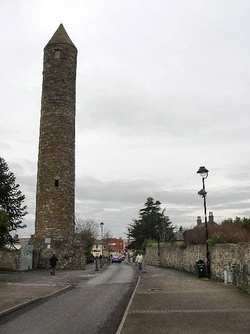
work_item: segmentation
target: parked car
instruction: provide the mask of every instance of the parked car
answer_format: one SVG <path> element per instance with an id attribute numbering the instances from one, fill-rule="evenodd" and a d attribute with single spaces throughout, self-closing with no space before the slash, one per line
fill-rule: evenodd
<path id="1" fill-rule="evenodd" d="M 120 256 L 116 255 L 115 254 L 112 258 L 111 262 L 114 263 L 121 263 L 122 262 Z"/>

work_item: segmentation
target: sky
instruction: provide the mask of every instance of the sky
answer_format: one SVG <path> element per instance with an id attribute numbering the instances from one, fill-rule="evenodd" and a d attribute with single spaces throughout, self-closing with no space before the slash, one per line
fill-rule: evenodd
<path id="1" fill-rule="evenodd" d="M 43 63 L 43 50 L 61 22 L 78 50 L 77 69 L 76 132 L 76 217 L 81 220 L 93 219 L 97 224 L 104 223 L 104 231 L 109 231 L 113 237 L 126 237 L 127 228 L 135 219 L 149 196 L 161 202 L 161 207 L 177 227 L 189 228 L 195 226 L 198 215 L 204 219 L 203 200 L 197 193 L 202 187 L 202 181 L 197 171 L 202 165 L 210 171 L 206 180 L 207 202 L 207 211 L 214 213 L 214 220 L 218 223 L 227 218 L 250 216 L 250 158 L 248 145 L 250 138 L 249 124 L 250 42 L 250 0 L 67 0 L 0 0 L 1 51 L 0 82 L 0 156 L 4 158 L 20 185 L 29 212 L 25 219 L 27 229 L 17 232 L 21 237 L 34 234 L 36 183 Z"/>

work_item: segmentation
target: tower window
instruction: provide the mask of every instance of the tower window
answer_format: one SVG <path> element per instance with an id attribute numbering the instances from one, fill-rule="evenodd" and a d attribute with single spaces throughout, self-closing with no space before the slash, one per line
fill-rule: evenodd
<path id="1" fill-rule="evenodd" d="M 54 56 L 55 59 L 60 59 L 60 51 L 58 50 L 56 50 Z"/>
<path id="2" fill-rule="evenodd" d="M 55 181 L 55 187 L 59 187 L 59 180 L 57 178 Z"/>

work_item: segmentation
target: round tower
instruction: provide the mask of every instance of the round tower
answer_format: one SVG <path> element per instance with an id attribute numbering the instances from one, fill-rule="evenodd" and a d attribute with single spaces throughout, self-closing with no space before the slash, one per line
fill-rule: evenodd
<path id="1" fill-rule="evenodd" d="M 67 253 L 72 245 L 73 241 L 75 214 L 75 113 L 77 49 L 69 37 L 62 24 L 61 24 L 44 49 L 43 72 L 39 146 L 37 180 L 35 234 L 33 240 L 34 246 L 40 253 L 44 250 L 49 250 L 57 253 L 61 252 Z"/>

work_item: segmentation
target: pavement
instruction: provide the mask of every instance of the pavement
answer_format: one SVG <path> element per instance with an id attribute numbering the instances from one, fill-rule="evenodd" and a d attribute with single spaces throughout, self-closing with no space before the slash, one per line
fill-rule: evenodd
<path id="1" fill-rule="evenodd" d="M 22 307 L 33 302 L 50 297 L 54 294 L 62 292 L 66 289 L 68 289 L 85 279 L 88 279 L 95 276 L 97 272 L 95 270 L 95 264 L 91 263 L 86 265 L 86 270 L 60 270 L 60 272 L 54 276 L 50 275 L 50 270 L 40 269 L 22 272 L 0 271 L 0 317 L 1 317 Z"/>
<path id="2" fill-rule="evenodd" d="M 206 278 L 199 278 L 195 275 L 177 270 L 149 266 L 145 266 L 143 271 L 138 273 L 139 277 L 137 285 L 128 305 L 121 323 L 116 334 L 181 334 L 185 333 L 192 334 L 204 333 L 209 334 L 250 334 L 250 295 L 245 292 L 238 290 L 235 286 L 218 281 Z"/>
<path id="3" fill-rule="evenodd" d="M 199 278 L 194 275 L 176 270 L 149 266 L 145 266 L 142 271 L 135 267 L 138 278 L 137 284 L 116 334 L 161 334 L 206 333 L 210 334 L 221 333 L 250 334 L 250 295 L 229 284 L 204 278 Z M 56 276 L 51 276 L 47 270 L 35 270 L 24 272 L 0 272 L 0 318 L 30 303 L 46 298 L 70 288 L 85 279 L 87 280 L 106 269 L 104 268 L 96 273 L 94 264 L 87 264 L 86 270 L 72 271 L 60 271 Z"/>

